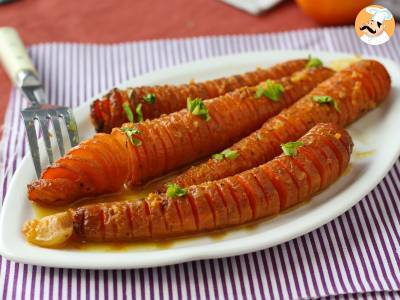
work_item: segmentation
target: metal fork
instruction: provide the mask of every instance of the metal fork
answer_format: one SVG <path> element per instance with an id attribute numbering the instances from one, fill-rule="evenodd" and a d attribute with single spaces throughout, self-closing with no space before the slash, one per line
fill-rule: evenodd
<path id="1" fill-rule="evenodd" d="M 52 164 L 54 160 L 49 129 L 50 122 L 52 123 L 60 153 L 63 157 L 65 151 L 63 137 L 59 118 L 64 120 L 67 130 L 71 146 L 75 146 L 79 141 L 79 137 L 76 122 L 71 109 L 67 107 L 47 104 L 43 86 L 38 77 L 37 72 L 31 61 L 19 36 L 15 29 L 8 27 L 2 27 L 0 30 L 0 59 L 4 66 L 6 71 L 16 87 L 18 87 L 26 98 L 31 102 L 31 106 L 21 111 L 22 116 L 27 133 L 28 141 L 33 161 L 37 176 L 40 177 L 41 171 L 41 163 L 38 142 L 38 138 L 35 127 L 35 120 L 37 120 L 43 135 L 44 142 L 49 162 Z"/>

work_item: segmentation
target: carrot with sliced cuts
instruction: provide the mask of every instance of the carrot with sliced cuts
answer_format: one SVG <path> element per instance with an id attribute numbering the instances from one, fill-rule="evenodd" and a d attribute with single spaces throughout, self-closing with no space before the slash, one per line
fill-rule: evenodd
<path id="1" fill-rule="evenodd" d="M 324 170 L 328 170 L 327 174 L 326 183 L 324 183 L 328 185 L 331 182 L 332 178 L 335 178 L 339 172 L 339 165 L 336 157 L 334 153 L 331 148 L 330 148 L 324 143 L 322 138 L 321 137 L 317 135 L 316 138 L 320 141 L 319 148 L 313 147 L 310 149 L 314 150 L 317 156 L 323 158 Z"/>
<path id="2" fill-rule="evenodd" d="M 216 226 L 220 228 L 224 227 L 229 226 L 229 217 L 228 208 L 224 198 L 221 197 L 218 188 L 215 184 L 210 184 L 205 191 L 208 202 L 214 207 L 215 212 L 215 216 Z"/>
<path id="3" fill-rule="evenodd" d="M 188 97 L 194 98 L 199 97 L 203 99 L 211 99 L 225 94 L 239 88 L 247 86 L 253 86 L 268 79 L 275 80 L 292 74 L 304 68 L 307 64 L 307 60 L 303 59 L 289 61 L 275 65 L 267 69 L 259 69 L 239 75 L 202 82 L 179 85 L 165 85 L 150 87 L 146 86 L 126 89 L 114 89 L 101 98 L 94 101 L 91 105 L 91 118 L 97 132 L 101 132 L 110 133 L 114 127 L 119 127 L 124 123 L 129 121 L 125 109 L 130 110 L 134 115 L 137 105 L 142 105 L 142 111 L 144 119 L 153 119 L 165 114 L 175 112 L 186 107 L 186 101 Z"/>
<path id="4" fill-rule="evenodd" d="M 75 181 L 81 180 L 80 179 L 81 175 L 75 171 L 60 165 L 59 163 L 55 163 L 54 165 L 46 169 L 42 174 L 42 178 L 46 179 L 47 178 L 60 178 L 71 179 L 71 178 Z"/>
<path id="5" fill-rule="evenodd" d="M 188 190 L 188 197 L 192 203 L 195 209 L 198 216 L 198 230 L 202 231 L 206 231 L 210 229 L 215 227 L 215 218 L 214 213 L 208 202 L 204 197 L 204 194 L 202 190 L 203 189 L 195 188 L 192 189 L 191 186 Z"/>
<path id="6" fill-rule="evenodd" d="M 277 190 L 279 195 L 280 201 L 280 210 L 282 210 L 292 206 L 298 201 L 298 190 L 296 185 L 293 179 L 287 171 L 281 167 L 280 161 L 272 160 L 269 164 L 263 165 L 263 171 L 267 173 L 271 181 Z"/>
<path id="7" fill-rule="evenodd" d="M 321 177 L 319 172 L 315 165 L 314 165 L 312 161 L 308 160 L 301 149 L 299 149 L 296 156 L 293 160 L 293 163 L 297 165 L 301 170 L 303 170 L 306 175 L 307 180 L 308 184 L 308 190 L 309 194 L 313 194 L 318 190 L 321 188 Z"/>
<path id="8" fill-rule="evenodd" d="M 153 235 L 153 228 L 150 216 L 150 212 L 146 201 L 140 200 L 132 203 L 133 204 L 128 205 L 130 212 L 132 223 L 133 230 L 132 234 L 134 237 L 138 237 L 145 238 L 146 236 Z"/>
<path id="9" fill-rule="evenodd" d="M 153 200 L 150 196 L 149 199 L 145 199 L 144 202 L 145 208 L 147 205 L 147 208 L 149 212 L 149 217 L 151 225 L 152 234 L 156 236 L 163 235 L 170 231 L 165 215 L 163 204 L 161 199 L 153 198 Z"/>
<path id="10" fill-rule="evenodd" d="M 303 199 L 309 194 L 310 188 L 308 180 L 307 182 L 307 177 L 304 171 L 298 167 L 295 163 L 293 159 L 289 159 L 283 160 L 283 159 L 279 161 L 280 166 L 287 171 L 290 176 L 295 184 L 297 188 L 298 194 L 299 199 Z"/>
<path id="11" fill-rule="evenodd" d="M 325 152 L 329 140 L 329 149 L 338 155 L 331 163 L 323 166 L 329 179 L 326 184 L 330 184 L 338 178 L 343 170 L 343 166 L 348 165 L 353 145 L 350 137 L 345 130 L 333 124 L 318 124 L 296 143 L 296 151 L 289 151 L 260 166 L 228 178 L 192 186 L 186 189 L 165 193 L 152 193 L 147 198 L 131 202 L 126 201 L 87 205 L 39 220 L 28 221 L 25 225 L 23 231 L 28 240 L 39 245 L 54 246 L 74 236 L 82 241 L 111 242 L 165 239 L 185 235 L 225 228 L 250 222 L 274 215 L 301 202 L 308 200 L 316 193 L 327 187 L 320 184 L 318 171 L 313 166 L 316 162 L 303 153 L 310 150 L 318 154 L 318 159 L 322 162 L 321 153 Z M 314 182 L 311 186 L 306 183 L 306 177 L 310 178 L 309 182 Z M 301 171 L 297 164 L 304 166 Z M 52 223 L 52 228 L 45 227 Z M 315 149 L 324 149 L 319 152 Z"/>
<path id="12" fill-rule="evenodd" d="M 270 216 L 279 213 L 280 209 L 280 204 L 279 195 L 277 191 L 273 185 L 271 181 L 265 174 L 261 168 L 255 168 L 251 170 L 251 173 L 255 178 L 258 183 L 262 189 L 264 193 L 265 208 L 262 212 L 264 216 Z"/>
<path id="13" fill-rule="evenodd" d="M 240 212 L 240 223 L 244 223 L 252 219 L 253 217 L 253 207 L 251 206 L 251 202 L 242 186 L 241 186 L 240 182 L 238 178 L 234 176 L 230 177 L 228 177 L 225 182 L 230 190 L 231 194 L 234 199 L 235 203 L 236 202 Z"/>
<path id="14" fill-rule="evenodd" d="M 198 227 L 197 224 L 197 215 L 195 215 L 192 209 L 191 203 L 185 199 L 177 198 L 178 199 L 173 199 L 173 201 L 179 210 L 182 220 L 182 227 L 185 228 L 190 228 L 190 231 L 196 231 Z"/>
<path id="15" fill-rule="evenodd" d="M 266 162 L 280 153 L 280 144 L 297 139 L 312 127 L 321 122 L 331 122 L 340 126 L 344 126 L 356 120 L 363 114 L 380 104 L 388 94 L 390 90 L 391 81 L 388 73 L 384 66 L 375 60 L 362 60 L 337 73 L 333 76 L 321 83 L 307 95 L 263 124 L 262 127 L 228 148 L 237 154 L 235 159 L 216 159 L 212 158 L 201 164 L 192 167 L 175 178 L 174 182 L 182 186 L 186 186 L 219 179 L 230 176 L 257 166 Z M 335 158 L 330 149 L 325 146 L 324 155 L 328 162 L 320 162 L 325 165 Z M 330 181 L 324 174 L 324 166 L 321 171 L 323 185 Z M 313 155 L 311 149 L 304 154 Z"/>
<path id="16" fill-rule="evenodd" d="M 264 212 L 267 211 L 266 202 L 264 201 L 265 197 L 264 193 L 262 189 L 257 182 L 252 173 L 247 173 L 237 175 L 238 180 L 248 197 L 250 201 L 250 205 L 253 211 L 252 218 L 255 219 L 262 217 Z"/>
<path id="17" fill-rule="evenodd" d="M 40 178 L 28 187 L 28 195 L 30 200 L 52 205 L 65 204 L 84 197 L 99 195 L 105 192 L 118 192 L 125 184 L 132 186 L 140 184 L 221 150 L 260 127 L 266 120 L 303 96 L 319 83 L 328 78 L 333 74 L 332 70 L 322 67 L 304 69 L 290 77 L 252 87 L 247 87 L 239 89 L 220 97 L 202 102 L 197 100 L 193 102 L 195 107 L 192 111 L 184 110 L 156 119 L 134 124 L 125 124 L 121 129 L 115 128 L 111 134 L 98 134 L 94 137 L 84 142 L 85 150 L 89 152 L 86 157 L 93 156 L 93 170 L 89 168 L 89 163 L 83 163 L 82 168 L 77 164 L 73 162 L 73 169 L 87 177 L 89 182 L 95 182 L 88 191 L 80 189 L 81 182 L 74 177 L 70 186 L 75 186 L 71 192 L 65 195 L 59 195 L 53 194 L 53 201 L 49 189 L 55 186 L 47 184 L 57 178 Z M 282 90 L 275 100 L 258 93 L 260 89 L 264 92 L 269 83 Z M 107 146 L 103 149 L 91 145 L 99 141 Z M 72 159 L 79 159 L 72 152 L 68 157 Z M 46 200 L 41 199 L 41 193 L 46 194 Z M 108 161 L 108 166 L 101 165 L 104 161 Z M 69 164 L 68 159 L 62 159 L 65 164 Z M 115 172 L 116 177 L 109 176 Z M 114 172 L 108 172 L 112 168 Z"/>
<path id="18" fill-rule="evenodd" d="M 229 188 L 225 182 L 219 182 L 217 181 L 212 183 L 215 187 L 218 193 L 219 197 L 225 206 L 226 206 L 227 210 L 228 225 L 231 225 L 236 224 L 240 222 L 241 214 L 239 208 L 230 191 L 229 190 L 228 192 Z"/>
<path id="19" fill-rule="evenodd" d="M 182 218 L 180 213 L 178 207 L 174 201 L 169 201 L 171 202 L 163 202 L 161 203 L 163 213 L 165 210 L 165 220 L 167 225 L 168 231 L 172 233 L 173 234 L 176 232 L 181 232 L 182 230 Z"/>

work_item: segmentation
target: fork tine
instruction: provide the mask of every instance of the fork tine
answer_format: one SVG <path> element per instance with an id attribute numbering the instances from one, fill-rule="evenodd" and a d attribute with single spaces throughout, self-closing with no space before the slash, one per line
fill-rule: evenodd
<path id="1" fill-rule="evenodd" d="M 59 148 L 61 156 L 64 156 L 65 152 L 64 144 L 63 139 L 62 133 L 59 120 L 59 117 L 55 110 L 50 112 L 51 119 L 56 137 L 56 138 Z"/>
<path id="2" fill-rule="evenodd" d="M 24 122 L 27 134 L 28 141 L 31 153 L 32 158 L 34 163 L 35 170 L 38 178 L 40 177 L 41 173 L 41 169 L 40 156 L 37 138 L 36 132 L 33 119 L 25 119 L 24 117 Z"/>
<path id="3" fill-rule="evenodd" d="M 65 120 L 68 133 L 71 145 L 71 147 L 72 147 L 76 146 L 79 142 L 79 136 L 75 119 L 71 109 L 67 109 L 66 111 L 62 113 L 62 117 L 63 116 Z"/>
<path id="4" fill-rule="evenodd" d="M 52 164 L 54 160 L 53 155 L 50 138 L 48 127 L 48 121 L 47 115 L 41 115 L 40 117 L 39 115 L 39 120 L 40 126 L 42 130 L 47 154 L 48 154 L 49 163 Z"/>

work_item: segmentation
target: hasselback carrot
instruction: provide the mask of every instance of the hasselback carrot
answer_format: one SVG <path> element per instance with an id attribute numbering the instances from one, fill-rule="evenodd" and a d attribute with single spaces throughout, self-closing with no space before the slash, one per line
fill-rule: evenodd
<path id="1" fill-rule="evenodd" d="M 110 133 L 114 127 L 119 127 L 124 123 L 130 121 L 127 115 L 131 114 L 130 118 L 134 121 L 139 121 L 135 116 L 137 105 L 141 103 L 141 109 L 144 119 L 154 119 L 164 114 L 168 114 L 182 109 L 186 107 L 186 99 L 189 97 L 194 98 L 199 97 L 203 99 L 209 99 L 217 97 L 241 87 L 248 86 L 253 86 L 268 79 L 278 79 L 287 76 L 304 68 L 307 64 L 307 60 L 303 59 L 289 61 L 275 65 L 268 69 L 259 68 L 254 71 L 228 77 L 222 78 L 196 83 L 177 85 L 146 86 L 124 89 L 114 89 L 101 98 L 94 101 L 91 105 L 91 118 L 97 132 L 101 132 Z"/>
<path id="2" fill-rule="evenodd" d="M 195 99 L 189 101 L 189 110 L 184 110 L 155 119 L 133 124 L 125 124 L 122 129 L 115 128 L 111 134 L 98 134 L 69 151 L 67 155 L 42 172 L 41 178 L 28 185 L 28 196 L 30 200 L 55 205 L 67 203 L 84 197 L 119 191 L 124 184 L 136 185 L 227 147 L 261 126 L 265 121 L 309 92 L 315 86 L 333 74 L 332 70 L 322 67 L 308 68 L 276 81 L 269 81 L 258 86 L 241 88 L 214 99 L 203 101 Z"/>
<path id="3" fill-rule="evenodd" d="M 228 149 L 236 155 L 234 159 L 219 157 L 221 159 L 212 158 L 201 164 L 193 167 L 175 178 L 174 182 L 182 186 L 188 186 L 222 178 L 233 175 L 261 164 L 273 158 L 281 152 L 280 144 L 297 139 L 318 122 L 332 122 L 344 126 L 354 121 L 364 113 L 376 107 L 389 93 L 391 84 L 389 75 L 383 65 L 376 61 L 370 60 L 364 60 L 350 66 L 336 74 L 316 87 L 313 91 L 279 114 L 269 120 L 258 130 L 238 142 Z"/>
<path id="4" fill-rule="evenodd" d="M 29 241 L 44 246 L 53 246 L 61 244 L 73 236 L 81 241 L 100 242 L 118 242 L 169 238 L 239 225 L 276 214 L 287 208 L 309 199 L 313 195 L 333 183 L 347 167 L 353 147 L 352 139 L 345 130 L 333 124 L 318 124 L 299 140 L 295 149 L 290 153 L 281 155 L 267 163 L 231 177 L 188 187 L 179 194 L 152 193 L 144 199 L 132 201 L 115 202 L 87 205 L 39 220 L 28 221 L 22 230 Z"/>

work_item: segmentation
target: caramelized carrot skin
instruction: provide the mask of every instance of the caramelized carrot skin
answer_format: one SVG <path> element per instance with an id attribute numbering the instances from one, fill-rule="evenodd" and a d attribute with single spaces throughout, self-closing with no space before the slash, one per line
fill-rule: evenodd
<path id="1" fill-rule="evenodd" d="M 269 216 L 274 215 L 287 208 L 309 199 L 314 194 L 322 190 L 334 182 L 348 165 L 353 145 L 351 138 L 345 130 L 333 124 L 318 124 L 299 140 L 305 144 L 300 149 L 306 150 L 326 148 L 334 153 L 335 159 L 331 161 L 333 169 L 340 171 L 330 175 L 328 180 L 323 183 L 317 179 L 318 186 L 307 184 L 313 182 L 313 177 L 321 178 L 316 165 L 316 161 L 304 151 L 293 156 L 280 155 L 268 163 L 228 178 L 192 186 L 188 188 L 188 194 L 184 197 L 170 198 L 163 194 L 150 194 L 147 198 L 131 202 L 115 202 L 90 205 L 71 210 L 75 236 L 84 241 L 101 242 L 105 241 L 110 242 L 130 241 L 171 238 L 177 236 L 225 228 L 246 223 Z M 297 167 L 291 168 L 287 166 L 304 166 L 304 168 Z"/>
<path id="2" fill-rule="evenodd" d="M 119 127 L 124 123 L 129 121 L 123 109 L 123 103 L 128 103 L 133 113 L 138 103 L 142 104 L 142 110 L 144 119 L 153 119 L 162 115 L 178 111 L 186 107 L 186 101 L 188 97 L 194 98 L 199 97 L 203 99 L 211 99 L 245 86 L 253 86 L 268 79 L 278 79 L 289 75 L 304 68 L 307 62 L 305 59 L 298 59 L 275 65 L 270 68 L 264 69 L 259 68 L 254 71 L 228 77 L 211 80 L 203 82 L 178 85 L 146 86 L 127 89 L 126 90 L 114 89 L 103 97 L 94 101 L 91 105 L 91 118 L 97 132 L 101 132 L 110 133 L 113 128 Z M 154 94 L 156 100 L 154 104 L 148 103 L 142 98 L 148 94 Z"/>
<path id="3" fill-rule="evenodd" d="M 80 198 L 119 191 L 125 183 L 131 186 L 137 185 L 216 152 L 236 142 L 258 128 L 268 119 L 306 94 L 319 83 L 333 75 L 333 70 L 321 67 L 301 70 L 290 77 L 286 77 L 276 81 L 284 87 L 284 91 L 279 101 L 274 102 L 263 96 L 256 98 L 257 87 L 247 87 L 236 90 L 215 99 L 204 101 L 211 119 L 207 121 L 184 110 L 152 120 L 148 120 L 134 124 L 126 124 L 125 127 L 134 127 L 141 132 L 134 137 L 141 141 L 141 145 L 133 145 L 125 133 L 120 128 L 114 128 L 111 134 L 98 134 L 93 138 L 85 141 L 44 171 L 41 178 L 28 186 L 28 196 L 30 200 L 51 205 L 59 205 L 71 202 Z M 68 193 L 59 193 L 63 187 L 58 187 L 61 183 L 68 186 Z"/>
<path id="4" fill-rule="evenodd" d="M 174 182 L 182 186 L 188 186 L 218 179 L 233 175 L 261 164 L 273 158 L 281 152 L 280 144 L 296 140 L 316 124 L 322 122 L 332 122 L 341 126 L 345 126 L 357 119 L 364 113 L 374 108 L 388 95 L 391 83 L 389 75 L 383 65 L 376 61 L 370 60 L 363 60 L 339 72 L 319 85 L 310 93 L 276 116 L 269 120 L 259 129 L 230 147 L 230 149 L 238 152 L 239 156 L 234 160 L 219 160 L 210 159 L 206 162 L 191 168 L 176 178 Z M 337 103 L 340 111 L 336 110 L 333 105 L 322 105 L 313 101 L 313 97 L 322 95 L 331 96 Z M 333 153 L 317 152 L 316 155 L 324 155 L 327 159 Z"/>
<path id="5" fill-rule="evenodd" d="M 71 149 L 66 156 L 61 158 L 55 163 L 43 171 L 40 179 L 34 181 L 28 185 L 28 198 L 33 201 L 53 205 L 62 205 L 77 199 L 107 193 L 117 192 L 129 178 L 130 172 L 134 163 L 134 157 L 131 153 L 133 147 L 125 134 L 119 132 L 119 134 L 110 135 L 106 134 L 97 134 L 92 138 Z"/>

